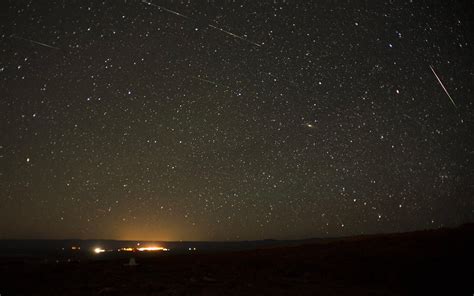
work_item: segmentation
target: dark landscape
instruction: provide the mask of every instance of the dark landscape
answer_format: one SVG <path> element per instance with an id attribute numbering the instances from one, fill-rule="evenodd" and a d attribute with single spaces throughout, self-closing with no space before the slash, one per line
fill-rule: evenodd
<path id="1" fill-rule="evenodd" d="M 128 256 L 93 254 L 85 250 L 68 261 L 63 254 L 60 261 L 56 263 L 52 252 L 47 256 L 42 255 L 18 256 L 2 256 L 0 263 L 2 283 L 1 295 L 471 295 L 473 291 L 472 276 L 474 241 L 474 224 L 469 224 L 453 229 L 442 229 L 407 233 L 360 236 L 339 239 L 294 241 L 286 243 L 262 244 L 260 248 L 248 250 L 218 252 L 219 248 L 188 253 L 171 251 L 166 253 L 144 254 L 133 253 Z M 127 266 L 130 257 L 136 257 L 137 266 Z M 250 242 L 241 242 L 241 248 L 245 249 Z M 2 248 L 5 249 L 6 241 L 2 241 Z"/>

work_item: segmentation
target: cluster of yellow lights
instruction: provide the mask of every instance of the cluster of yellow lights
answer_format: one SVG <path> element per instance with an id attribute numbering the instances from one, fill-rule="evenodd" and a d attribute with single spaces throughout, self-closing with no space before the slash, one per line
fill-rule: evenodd
<path id="1" fill-rule="evenodd" d="M 118 249 L 119 253 L 120 251 L 131 252 L 138 251 L 142 252 L 147 251 L 169 251 L 169 249 L 161 247 L 155 246 L 150 246 L 148 247 L 141 247 L 137 248 L 127 247 Z"/>
<path id="2" fill-rule="evenodd" d="M 165 251 L 169 251 L 169 249 L 163 247 L 155 246 L 149 246 L 147 247 L 137 247 L 139 248 L 126 247 L 118 249 L 116 250 L 119 252 L 135 252 L 133 251 L 146 252 Z M 98 254 L 101 253 L 106 252 L 106 250 L 98 247 L 94 249 L 94 253 Z M 111 251 L 113 250 L 108 250 Z"/>
<path id="3" fill-rule="evenodd" d="M 163 247 L 151 246 L 149 247 L 142 247 L 136 249 L 139 251 L 163 251 L 164 249 Z"/>
<path id="4" fill-rule="evenodd" d="M 133 248 L 126 247 L 128 248 L 121 248 L 117 250 L 120 251 L 126 251 L 130 252 L 136 250 Z"/>

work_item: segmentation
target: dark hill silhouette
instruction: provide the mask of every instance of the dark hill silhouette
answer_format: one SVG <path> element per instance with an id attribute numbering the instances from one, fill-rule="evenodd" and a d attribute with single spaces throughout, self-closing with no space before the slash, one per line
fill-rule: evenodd
<path id="1" fill-rule="evenodd" d="M 136 254 L 137 266 L 126 266 L 130 257 L 92 257 L 69 261 L 56 261 L 21 260 L 17 257 L 2 258 L 0 262 L 1 293 L 7 295 L 156 295 L 472 295 L 474 287 L 472 283 L 472 274 L 474 242 L 474 224 L 468 224 L 457 228 L 420 231 L 408 233 L 359 236 L 336 239 L 319 239 L 289 242 L 285 245 L 263 245 L 251 250 L 219 252 L 198 252 L 144 255 Z"/>

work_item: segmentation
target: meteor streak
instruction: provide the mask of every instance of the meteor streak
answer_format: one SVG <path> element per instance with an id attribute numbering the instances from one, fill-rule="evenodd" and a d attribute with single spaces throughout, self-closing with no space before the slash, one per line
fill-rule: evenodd
<path id="1" fill-rule="evenodd" d="M 261 47 L 261 44 L 256 43 L 234 33 L 230 32 L 218 27 L 211 24 L 207 25 L 212 28 L 220 31 L 226 34 L 235 38 L 237 38 L 243 41 L 247 42 L 256 46 Z"/>
<path id="2" fill-rule="evenodd" d="M 15 38 L 21 40 L 27 41 L 41 46 L 47 47 L 53 49 L 60 50 L 60 48 L 50 45 L 37 41 L 20 37 L 15 35 L 11 35 L 10 37 Z"/>
<path id="3" fill-rule="evenodd" d="M 213 81 L 209 80 L 194 76 L 194 77 L 191 78 L 202 81 L 213 85 L 218 86 L 218 84 Z"/>
<path id="4" fill-rule="evenodd" d="M 431 70 L 437 79 L 439 83 L 443 89 L 444 91 L 451 101 L 455 108 L 457 108 L 457 106 L 447 90 L 437 74 L 432 66 L 431 65 L 429 66 Z"/>
<path id="5" fill-rule="evenodd" d="M 173 14 L 184 18 L 187 19 L 189 19 L 189 17 L 180 13 L 166 8 L 152 3 L 145 0 L 142 0 L 142 3 L 152 6 L 156 7 L 162 10 Z"/>
<path id="6" fill-rule="evenodd" d="M 211 24 L 206 25 L 210 28 L 220 31 L 232 37 L 239 39 L 248 43 L 256 46 L 261 47 L 261 44 L 251 41 L 241 36 Z M 150 6 L 156 7 L 162 10 L 173 14 L 184 18 L 189 20 L 194 21 L 193 19 L 176 11 L 174 11 L 150 2 L 146 0 L 142 0 L 141 2 Z"/>

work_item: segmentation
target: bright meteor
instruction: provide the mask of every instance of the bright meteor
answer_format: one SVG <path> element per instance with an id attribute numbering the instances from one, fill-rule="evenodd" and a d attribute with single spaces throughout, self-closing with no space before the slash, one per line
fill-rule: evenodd
<path id="1" fill-rule="evenodd" d="M 433 73 L 437 79 L 439 83 L 440 84 L 444 91 L 451 101 L 455 108 L 457 108 L 457 106 L 452 98 L 446 88 L 437 74 L 432 66 L 430 64 L 430 68 Z"/>
<path id="2" fill-rule="evenodd" d="M 238 35 L 231 32 L 218 27 L 211 24 L 207 25 L 212 28 L 220 31 L 232 37 L 237 38 L 241 40 L 256 46 L 261 47 L 261 44 L 256 43 L 243 37 Z"/>
<path id="3" fill-rule="evenodd" d="M 166 8 L 155 4 L 147 1 L 146 0 L 142 0 L 142 3 L 152 6 L 156 7 L 162 10 L 176 15 L 184 18 L 189 19 L 189 17 L 180 13 Z"/>

